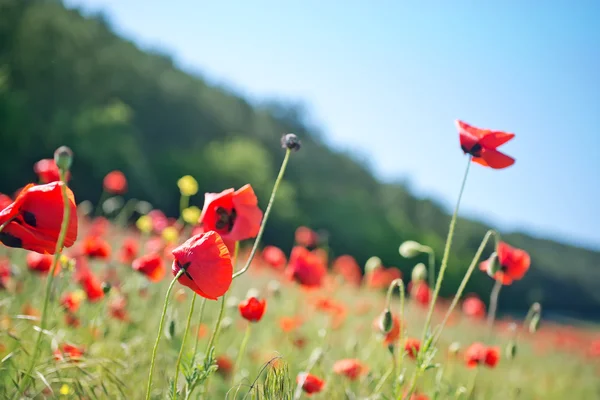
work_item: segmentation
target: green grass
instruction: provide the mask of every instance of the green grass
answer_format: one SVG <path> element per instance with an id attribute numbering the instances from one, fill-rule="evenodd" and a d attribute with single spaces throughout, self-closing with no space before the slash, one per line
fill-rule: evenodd
<path id="1" fill-rule="evenodd" d="M 396 386 L 401 380 L 395 376 L 382 383 L 381 378 L 392 365 L 390 354 L 373 327 L 373 321 L 383 310 L 386 294 L 365 288 L 355 289 L 343 285 L 307 292 L 275 272 L 254 269 L 234 282 L 227 296 L 226 317 L 216 351 L 216 356 L 228 356 L 234 363 L 247 323 L 238 315 L 237 304 L 251 287 L 267 298 L 267 308 L 264 318 L 254 325 L 240 370 L 228 378 L 215 374 L 208 379 L 206 394 L 197 388 L 191 398 L 216 399 L 292 399 L 297 374 L 306 368 L 314 349 L 322 349 L 322 357 L 311 371 L 326 381 L 324 391 L 311 397 L 317 399 L 372 399 L 376 386 L 381 386 L 380 399 L 395 399 L 408 385 L 415 363 L 406 356 L 398 367 L 397 374 L 405 377 L 403 387 Z M 34 376 L 36 385 L 27 392 L 29 396 L 38 398 L 137 399 L 144 398 L 151 353 L 170 273 L 161 283 L 148 285 L 148 297 L 141 297 L 138 290 L 147 283 L 145 278 L 126 266 L 114 264 L 121 282 L 120 292 L 127 297 L 131 322 L 122 322 L 108 316 L 107 305 L 118 292 L 114 288 L 104 300 L 94 304 L 83 303 L 77 314 L 81 322 L 79 328 L 67 327 L 58 299 L 64 291 L 79 289 L 71 279 L 71 272 L 63 269 L 57 278 L 50 309 L 49 329 L 43 343 L 43 351 Z M 583 356 L 588 343 L 582 340 L 574 351 L 566 351 L 555 346 L 555 326 L 543 326 L 537 334 L 519 333 L 517 358 L 510 360 L 503 355 L 496 369 L 481 368 L 478 372 L 472 395 L 475 399 L 600 399 L 600 362 Z M 0 397 L 5 398 L 14 392 L 17 373 L 26 367 L 35 339 L 35 323 L 21 315 L 25 304 L 41 309 L 44 278 L 27 271 L 22 250 L 12 250 L 8 253 L 19 274 L 13 278 L 20 288 L 0 291 Z M 417 385 L 419 392 L 438 399 L 466 398 L 476 372 L 464 366 L 462 353 L 455 358 L 447 354 L 449 344 L 456 341 L 464 348 L 474 341 L 486 341 L 485 323 L 475 322 L 457 313 L 451 325 L 443 333 L 436 357 L 439 367 L 426 372 Z M 158 349 L 152 396 L 155 400 L 167 398 L 193 292 L 177 283 L 168 310 L 165 333 Z M 354 383 L 333 373 L 332 364 L 341 358 L 358 358 L 368 366 L 370 372 Z M 342 324 L 334 329 L 330 316 L 315 309 L 312 300 L 318 296 L 327 296 L 345 305 L 347 314 Z M 51 355 L 52 346 L 64 342 L 83 345 L 87 350 L 81 362 L 56 362 Z M 427 310 L 409 301 L 404 318 L 407 336 L 420 337 Z M 204 317 L 208 332 L 200 340 L 196 361 L 201 363 L 218 310 L 218 301 L 207 301 Z M 198 301 L 183 359 L 183 371 L 189 371 L 201 307 Z M 295 332 L 284 333 L 279 326 L 279 318 L 299 315 L 305 321 Z M 489 343 L 505 347 L 511 337 L 499 323 L 493 338 Z M 574 328 L 579 337 L 590 338 L 599 333 L 596 327 Z M 282 281 L 279 294 L 270 293 L 266 288 L 272 280 Z M 93 261 L 90 266 L 101 277 L 106 266 L 104 262 Z M 305 343 L 302 349 L 293 344 L 300 337 Z M 391 306 L 396 313 L 399 306 L 397 297 Z M 436 313 L 433 321 L 439 323 L 443 314 Z M 183 375 L 179 379 L 180 388 L 187 382 Z M 543 345 L 547 347 L 543 352 L 535 348 Z"/>

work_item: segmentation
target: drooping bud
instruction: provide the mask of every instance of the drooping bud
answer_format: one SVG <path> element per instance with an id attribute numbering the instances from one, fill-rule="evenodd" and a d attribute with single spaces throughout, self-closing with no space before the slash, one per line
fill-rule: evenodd
<path id="1" fill-rule="evenodd" d="M 85 215 L 89 215 L 93 211 L 93 207 L 92 203 L 88 200 L 83 201 L 77 205 L 77 210 L 78 214 Z"/>
<path id="2" fill-rule="evenodd" d="M 388 350 L 393 357 L 394 355 L 394 351 L 395 347 L 393 342 L 389 344 L 388 343 L 387 349 L 388 347 Z"/>
<path id="3" fill-rule="evenodd" d="M 272 280 L 268 283 L 267 288 L 267 290 L 269 294 L 275 297 L 279 297 L 281 293 L 281 284 L 276 280 Z"/>
<path id="4" fill-rule="evenodd" d="M 227 299 L 226 303 L 226 307 L 229 308 L 233 309 L 237 309 L 240 302 L 240 301 L 237 297 L 233 296 L 229 296 Z"/>
<path id="5" fill-rule="evenodd" d="M 529 325 L 529 332 L 531 333 L 535 333 L 539 329 L 541 317 L 539 313 L 537 313 L 532 317 L 530 322 Z"/>
<path id="6" fill-rule="evenodd" d="M 386 334 L 390 332 L 392 330 L 393 324 L 393 317 L 391 312 L 389 308 L 388 308 L 383 311 L 383 312 L 380 317 L 379 323 L 379 327 L 382 333 Z"/>
<path id="7" fill-rule="evenodd" d="M 105 200 L 102 204 L 102 209 L 105 214 L 111 214 L 122 208 L 124 204 L 124 201 L 122 197 L 118 196 L 114 196 Z"/>
<path id="8" fill-rule="evenodd" d="M 147 214 L 151 211 L 153 207 L 152 204 L 146 201 L 140 200 L 142 201 L 137 201 L 136 206 L 135 204 L 135 209 L 139 214 L 143 215 Z"/>
<path id="9" fill-rule="evenodd" d="M 289 149 L 293 151 L 298 151 L 301 147 L 301 143 L 297 136 L 296 135 L 292 133 L 287 133 L 289 134 L 284 134 L 281 139 L 281 144 L 283 149 L 284 148 Z"/>
<path id="10" fill-rule="evenodd" d="M 220 326 L 221 331 L 225 331 L 232 327 L 233 321 L 230 317 L 224 317 L 221 323 L 221 328 Z"/>
<path id="11" fill-rule="evenodd" d="M 380 258 L 376 256 L 372 256 L 374 257 L 369 258 L 366 263 L 365 266 L 365 273 L 369 273 L 378 268 L 382 265 L 382 262 Z"/>
<path id="12" fill-rule="evenodd" d="M 102 282 L 101 287 L 104 294 L 108 294 L 110 291 L 112 287 L 110 283 L 108 282 Z"/>
<path id="13" fill-rule="evenodd" d="M 258 289 L 254 288 L 251 288 L 247 291 L 246 298 L 251 298 L 253 297 L 258 298 L 262 297 L 260 296 L 260 292 Z"/>
<path id="14" fill-rule="evenodd" d="M 58 168 L 64 172 L 69 170 L 72 164 L 73 154 L 72 150 L 66 146 L 61 146 L 55 151 L 54 156 L 54 161 Z"/>
<path id="15" fill-rule="evenodd" d="M 412 240 L 409 240 L 402 243 L 399 248 L 399 252 L 402 257 L 407 258 L 411 258 L 415 257 L 421 253 L 422 246 L 421 244 L 417 242 Z"/>
<path id="16" fill-rule="evenodd" d="M 489 276 L 493 278 L 498 271 L 499 271 L 501 266 L 500 265 L 498 259 L 497 253 L 493 252 L 490 256 L 488 260 L 487 271 L 486 271 Z"/>
<path id="17" fill-rule="evenodd" d="M 515 358 L 517 351 L 517 346 L 515 341 L 513 340 L 511 340 L 506 347 L 506 351 L 505 349 L 507 359 L 511 360 Z"/>
<path id="18" fill-rule="evenodd" d="M 175 325 L 176 323 L 174 319 L 172 319 L 169 324 L 168 327 L 166 334 L 167 338 L 169 339 L 173 339 L 175 335 Z"/>
<path id="19" fill-rule="evenodd" d="M 412 280 L 412 281 L 416 282 L 425 281 L 427 278 L 427 268 L 423 263 L 419 263 L 413 268 L 411 276 Z"/>

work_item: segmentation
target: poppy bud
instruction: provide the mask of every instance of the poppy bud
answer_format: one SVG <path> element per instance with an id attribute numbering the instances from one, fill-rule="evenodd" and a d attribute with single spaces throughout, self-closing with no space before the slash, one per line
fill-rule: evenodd
<path id="1" fill-rule="evenodd" d="M 405 370 L 403 370 L 401 374 L 398 376 L 397 381 L 397 385 L 400 386 L 404 385 L 405 381 Z"/>
<path id="2" fill-rule="evenodd" d="M 227 299 L 226 306 L 228 308 L 237 309 L 238 305 L 239 305 L 240 301 L 237 297 L 233 296 L 231 296 Z"/>
<path id="3" fill-rule="evenodd" d="M 529 332 L 531 333 L 535 333 L 539 329 L 540 321 L 540 314 L 535 314 L 531 319 L 530 323 L 529 324 Z"/>
<path id="4" fill-rule="evenodd" d="M 385 309 L 380 318 L 379 325 L 381 332 L 385 334 L 389 333 L 392 329 L 393 325 L 393 319 L 391 311 L 389 309 Z"/>
<path id="5" fill-rule="evenodd" d="M 104 294 L 108 294 L 110 291 L 112 286 L 111 285 L 109 282 L 102 282 L 101 287 Z"/>
<path id="6" fill-rule="evenodd" d="M 365 272 L 369 273 L 381 266 L 382 266 L 382 262 L 380 258 L 375 256 L 369 258 L 366 263 L 365 266 Z"/>
<path id="7" fill-rule="evenodd" d="M 193 225 L 197 224 L 201 214 L 201 210 L 197 207 L 195 206 L 191 206 L 184 209 L 181 214 L 183 220 L 187 223 L 191 225 Z"/>
<path id="8" fill-rule="evenodd" d="M 91 202 L 87 200 L 85 200 L 78 204 L 77 209 L 78 214 L 85 215 L 89 215 L 93 210 L 93 206 Z"/>
<path id="9" fill-rule="evenodd" d="M 448 349 L 448 353 L 451 355 L 455 356 L 459 353 L 461 346 L 459 342 L 454 342 L 452 343 L 451 343 Z"/>
<path id="10" fill-rule="evenodd" d="M 230 317 L 224 317 L 221 323 L 221 328 L 220 326 L 221 331 L 225 331 L 232 327 L 233 321 Z"/>
<path id="11" fill-rule="evenodd" d="M 281 142 L 282 148 L 285 148 L 289 149 L 293 151 L 298 151 L 301 147 L 301 143 L 296 135 L 292 133 L 287 133 L 289 134 L 284 134 L 281 139 Z"/>
<path id="12" fill-rule="evenodd" d="M 57 167 L 64 172 L 69 170 L 72 164 L 73 154 L 72 150 L 66 146 L 61 146 L 55 151 L 54 156 L 54 161 Z"/>
<path id="13" fill-rule="evenodd" d="M 267 290 L 270 294 L 275 297 L 279 297 L 281 293 L 281 284 L 276 280 L 272 280 L 268 283 Z"/>
<path id="14" fill-rule="evenodd" d="M 151 211 L 153 207 L 152 206 L 149 202 L 145 201 L 137 201 L 136 206 L 135 204 L 135 209 L 138 213 L 143 215 L 147 214 Z"/>
<path id="15" fill-rule="evenodd" d="M 170 321 L 167 332 L 167 337 L 168 339 L 172 339 L 174 337 L 175 333 L 175 321 L 174 319 Z"/>
<path id="16" fill-rule="evenodd" d="M 511 360 L 515 358 L 517 351 L 517 346 L 515 341 L 511 340 L 508 344 L 506 348 L 506 355 L 507 359 Z"/>
<path id="17" fill-rule="evenodd" d="M 260 293 L 258 289 L 254 288 L 251 288 L 247 291 L 246 298 L 251 298 L 253 297 L 258 298 L 260 297 Z"/>
<path id="18" fill-rule="evenodd" d="M 388 349 L 388 350 L 393 357 L 394 353 L 394 343 L 390 343 L 390 345 L 389 343 L 387 347 Z"/>
<path id="19" fill-rule="evenodd" d="M 490 256 L 488 260 L 487 269 L 487 271 L 486 271 L 489 276 L 493 278 L 495 275 L 500 269 L 500 265 L 498 261 L 497 253 L 493 252 Z"/>
<path id="20" fill-rule="evenodd" d="M 177 184 L 180 190 L 180 193 L 185 196 L 191 196 L 195 195 L 198 191 L 198 184 L 195 178 L 194 179 L 191 175 L 187 175 L 182 177 L 178 180 Z"/>
<path id="21" fill-rule="evenodd" d="M 412 258 L 420 254 L 421 253 L 422 245 L 417 242 L 412 240 L 409 240 L 402 243 L 399 248 L 399 252 L 402 257 L 407 258 Z"/>
<path id="22" fill-rule="evenodd" d="M 411 277 L 414 282 L 418 282 L 423 281 L 427 279 L 427 270 L 426 266 L 422 263 L 419 263 L 413 268 L 412 272 Z"/>
<path id="23" fill-rule="evenodd" d="M 172 243 L 170 244 L 177 242 L 179 234 L 176 228 L 172 227 L 166 227 L 162 232 L 162 238 L 168 243 Z"/>

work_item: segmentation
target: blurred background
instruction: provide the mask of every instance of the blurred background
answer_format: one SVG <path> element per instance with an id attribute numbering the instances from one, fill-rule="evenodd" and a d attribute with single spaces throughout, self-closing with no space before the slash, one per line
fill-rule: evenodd
<path id="1" fill-rule="evenodd" d="M 375 254 L 388 266 L 400 267 L 406 277 L 418 259 L 401 259 L 397 245 L 410 238 L 432 246 L 441 257 L 453 206 L 467 159 L 460 149 L 454 119 L 462 119 L 477 126 L 513 132 L 518 136 L 502 149 L 518 160 L 512 168 L 496 171 L 474 165 L 468 180 L 443 295 L 452 295 L 488 227 L 500 228 L 504 240 L 531 253 L 532 267 L 526 278 L 507 288 L 501 299 L 501 310 L 518 313 L 540 300 L 549 316 L 600 319 L 600 234 L 597 208 L 600 136 L 600 3 L 593 1 L 553 1 L 544 4 L 509 2 L 498 4 L 468 1 L 421 3 L 390 1 L 223 2 L 116 0 L 0 0 L 0 192 L 11 194 L 36 178 L 31 166 L 40 159 L 49 158 L 58 145 L 70 145 L 76 156 L 71 184 L 78 200 L 99 200 L 103 175 L 117 168 L 129 177 L 128 198 L 144 199 L 172 216 L 178 212 L 177 178 L 190 173 L 200 182 L 201 194 L 252 183 L 264 208 L 283 155 L 279 140 L 283 132 L 294 132 L 303 140 L 303 149 L 293 156 L 264 239 L 289 251 L 295 229 L 302 224 L 328 233 L 332 257 L 351 253 L 361 263 Z M 487 298 L 492 282 L 485 274 L 475 274 L 468 289 Z M 192 203 L 202 207 L 203 195 L 194 196 Z"/>

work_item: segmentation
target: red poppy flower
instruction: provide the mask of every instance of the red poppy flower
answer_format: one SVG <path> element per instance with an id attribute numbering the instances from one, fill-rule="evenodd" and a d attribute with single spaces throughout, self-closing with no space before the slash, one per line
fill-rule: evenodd
<path id="1" fill-rule="evenodd" d="M 341 255 L 334 260 L 333 265 L 333 269 L 335 273 L 343 277 L 345 281 L 355 286 L 359 286 L 362 279 L 362 275 L 360 267 L 354 257 L 350 255 Z"/>
<path id="2" fill-rule="evenodd" d="M 83 248 L 84 254 L 93 259 L 94 258 L 105 260 L 109 260 L 111 253 L 111 248 L 109 244 L 105 240 L 100 237 L 96 236 L 88 236 L 84 241 Z"/>
<path id="3" fill-rule="evenodd" d="M 236 191 L 232 188 L 219 193 L 206 193 L 205 198 L 204 207 L 201 214 L 200 222 L 207 231 L 213 230 L 224 238 L 237 241 L 253 238 L 258 234 L 263 214 L 259 207 L 257 198 L 251 185 L 248 184 Z"/>
<path id="4" fill-rule="evenodd" d="M 222 356 L 217 356 L 215 361 L 218 368 L 216 372 L 226 378 L 230 376 L 233 370 L 234 365 L 231 359 L 226 356 L 220 355 Z"/>
<path id="5" fill-rule="evenodd" d="M 121 171 L 116 170 L 109 173 L 104 177 L 103 182 L 103 186 L 105 191 L 112 194 L 124 194 L 127 190 L 127 180 L 125 176 Z"/>
<path id="6" fill-rule="evenodd" d="M 75 315 L 70 312 L 66 312 L 64 316 L 65 320 L 65 324 L 68 326 L 75 328 L 80 327 L 81 323 L 80 319 Z"/>
<path id="7" fill-rule="evenodd" d="M 126 309 L 127 301 L 125 297 L 121 295 L 118 295 L 111 300 L 108 305 L 109 311 L 110 316 L 118 320 L 127 322 L 129 321 L 129 317 L 128 313 Z"/>
<path id="8" fill-rule="evenodd" d="M 0 212 L 0 225 L 7 224 L 0 234 L 0 242 L 9 247 L 18 247 L 44 254 L 45 253 L 54 254 L 62 223 L 64 207 L 61 191 L 62 182 L 55 182 L 43 185 L 28 185 L 21 191 L 13 203 Z M 68 227 L 64 243 L 64 247 L 72 247 L 77 237 L 77 216 L 74 196 L 70 189 L 66 187 L 71 209 Z"/>
<path id="9" fill-rule="evenodd" d="M 251 322 L 258 322 L 263 317 L 266 307 L 266 300 L 264 299 L 259 300 L 255 297 L 250 297 L 240 303 L 238 307 L 241 315 L 243 318 Z"/>
<path id="10" fill-rule="evenodd" d="M 297 328 L 301 326 L 302 322 L 303 322 L 301 318 L 297 317 L 281 317 L 279 321 L 280 328 L 281 328 L 283 332 L 290 332 L 297 329 Z"/>
<path id="11" fill-rule="evenodd" d="M 229 252 L 218 232 L 210 231 L 200 235 L 194 236 L 172 251 L 174 258 L 172 270 L 174 276 L 182 269 L 186 271 L 180 276 L 179 281 L 182 285 L 186 286 L 202 297 L 215 300 L 226 293 L 230 286 L 232 281 L 233 268 Z"/>
<path id="12" fill-rule="evenodd" d="M 29 269 L 34 272 L 41 274 L 48 274 L 52 266 L 53 261 L 53 257 L 52 255 L 36 253 L 37 252 L 28 252 L 26 259 L 27 264 Z M 55 270 L 55 277 L 60 271 L 60 263 L 57 263 Z"/>
<path id="13" fill-rule="evenodd" d="M 508 167 L 514 164 L 515 160 L 501 152 L 497 151 L 498 147 L 512 139 L 516 135 L 500 131 L 495 131 L 477 128 L 457 119 L 456 123 L 459 133 L 461 147 L 465 154 L 472 154 L 472 161 L 494 169 L 500 169 Z"/>
<path id="14" fill-rule="evenodd" d="M 75 272 L 73 276 L 74 280 L 81 285 L 82 289 L 86 292 L 87 300 L 91 302 L 96 302 L 104 297 L 104 292 L 100 281 L 93 273 L 89 267 L 87 259 L 88 258 L 81 256 L 76 257 Z"/>
<path id="15" fill-rule="evenodd" d="M 105 236 L 108 231 L 110 227 L 110 222 L 106 217 L 98 216 L 100 217 L 95 217 L 91 223 L 90 230 L 89 228 L 88 236 L 96 236 L 101 237 Z"/>
<path id="16" fill-rule="evenodd" d="M 317 287 L 322 285 L 323 280 L 327 273 L 326 267 L 318 257 L 305 248 L 300 246 L 295 246 L 292 250 L 286 273 L 289 278 L 296 281 L 304 286 L 311 287 Z"/>
<path id="17" fill-rule="evenodd" d="M 350 380 L 355 380 L 368 371 L 368 368 L 357 359 L 343 359 L 335 362 L 333 368 L 334 372 L 339 375 L 347 376 Z"/>
<path id="18" fill-rule="evenodd" d="M 499 270 L 494 274 L 494 279 L 501 281 L 503 285 L 510 285 L 513 281 L 522 279 L 530 266 L 530 256 L 526 251 L 512 247 L 506 243 L 501 241 L 497 247 L 497 261 L 499 265 Z M 487 271 L 489 266 L 489 259 L 480 263 L 480 270 Z"/>
<path id="19" fill-rule="evenodd" d="M 299 385 L 303 381 L 302 386 L 303 391 L 309 395 L 316 393 L 318 393 L 322 390 L 325 383 L 324 381 L 316 376 L 309 373 L 300 373 L 297 377 L 297 382 Z"/>
<path id="20" fill-rule="evenodd" d="M 263 250 L 261 254 L 264 262 L 270 266 L 275 269 L 283 269 L 287 261 L 285 253 L 279 248 L 275 246 L 266 246 Z"/>
<path id="21" fill-rule="evenodd" d="M 147 215 L 152 221 L 153 232 L 159 234 L 169 225 L 169 221 L 166 215 L 160 210 L 155 209 L 150 211 Z"/>
<path id="22" fill-rule="evenodd" d="M 301 226 L 296 229 L 295 234 L 295 240 L 298 245 L 306 247 L 313 247 L 317 244 L 318 240 L 318 234 L 309 228 L 304 226 Z"/>
<path id="23" fill-rule="evenodd" d="M 12 203 L 12 199 L 8 196 L 4 194 L 0 193 L 0 211 L 5 209 L 7 207 Z"/>
<path id="24" fill-rule="evenodd" d="M 166 269 L 164 265 L 162 257 L 157 253 L 150 253 L 150 254 L 140 257 L 134 260 L 132 264 L 133 269 L 145 275 L 150 281 L 155 282 L 159 282 L 164 277 L 166 273 Z"/>
<path id="25" fill-rule="evenodd" d="M 431 290 L 426 282 L 418 282 L 414 283 L 411 281 L 408 286 L 408 290 L 412 298 L 414 298 L 419 304 L 424 305 L 428 305 L 431 299 L 432 294 Z"/>
<path id="26" fill-rule="evenodd" d="M 480 319 L 485 318 L 486 314 L 486 307 L 484 302 L 475 295 L 470 295 L 463 301 L 462 308 L 464 314 L 470 317 Z"/>
<path id="27" fill-rule="evenodd" d="M 83 297 L 77 293 L 71 292 L 66 292 L 61 298 L 60 304 L 69 312 L 74 313 L 79 309 Z"/>
<path id="28" fill-rule="evenodd" d="M 366 285 L 371 288 L 376 289 L 388 288 L 392 281 L 402 277 L 401 271 L 394 267 L 387 268 L 380 266 L 372 270 L 366 274 Z"/>
<path id="29" fill-rule="evenodd" d="M 137 240 L 133 238 L 126 238 L 123 242 L 122 246 L 119 253 L 119 261 L 123 264 L 131 264 L 136 257 L 139 251 L 139 244 Z"/>
<path id="30" fill-rule="evenodd" d="M 54 358 L 57 361 L 63 361 L 65 360 L 77 362 L 81 359 L 85 351 L 84 347 L 77 346 L 70 344 L 67 343 L 63 344 L 53 352 Z"/>
<path id="31" fill-rule="evenodd" d="M 4 257 L 0 257 L 0 288 L 5 288 L 8 286 L 12 273 L 11 263 L 9 258 Z"/>
<path id="32" fill-rule="evenodd" d="M 496 366 L 499 360 L 500 356 L 500 351 L 498 347 L 488 347 L 483 344 L 479 342 L 475 342 L 466 350 L 465 355 L 465 361 L 468 368 L 474 368 L 482 364 L 492 368 Z"/>
<path id="33" fill-rule="evenodd" d="M 39 181 L 43 184 L 60 181 L 60 177 L 59 170 L 54 160 L 55 159 L 43 159 L 34 164 L 33 170 L 38 176 Z M 70 178 L 70 172 L 67 171 L 66 177 L 65 178 L 67 182 Z"/>
<path id="34" fill-rule="evenodd" d="M 405 342 L 405 346 L 404 347 L 405 351 L 410 358 L 415 360 L 420 350 L 420 341 L 419 339 L 411 338 L 407 338 Z"/>

